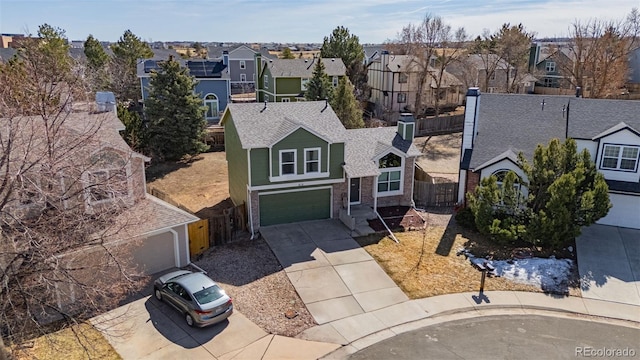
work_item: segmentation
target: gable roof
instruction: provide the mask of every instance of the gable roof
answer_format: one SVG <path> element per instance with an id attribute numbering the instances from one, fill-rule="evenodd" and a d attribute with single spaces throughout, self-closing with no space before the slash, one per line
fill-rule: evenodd
<path id="1" fill-rule="evenodd" d="M 386 127 L 382 128 L 374 128 L 354 129 L 346 130 L 348 140 L 345 145 L 345 162 L 344 169 L 350 177 L 356 177 L 375 176 L 380 174 L 378 165 L 373 159 L 384 155 L 392 149 L 396 149 L 410 157 L 418 156 L 422 153 L 413 145 L 412 141 L 404 140 L 397 132 L 397 127 Z"/>
<path id="2" fill-rule="evenodd" d="M 479 99 L 478 133 L 469 165 L 470 169 L 476 169 L 493 158 L 509 150 L 516 154 L 522 151 L 527 158 L 531 159 L 537 144 L 546 144 L 553 138 L 564 139 L 567 132 L 567 124 L 566 113 L 568 113 L 568 136 L 577 139 L 586 139 L 590 140 L 623 122 L 633 129 L 640 129 L 640 101 L 624 100 L 589 99 L 566 96 L 552 96 L 509 94 L 482 94 Z"/>
<path id="3" fill-rule="evenodd" d="M 232 103 L 228 105 L 222 120 L 222 126 L 227 121 L 228 113 L 231 113 L 243 149 L 264 148 L 271 146 L 273 142 L 300 127 L 308 129 L 330 142 L 343 142 L 345 138 L 345 129 L 331 107 L 324 101 L 312 101 L 308 102 L 294 102 L 288 103 L 280 102 L 236 104 Z"/>
<path id="4" fill-rule="evenodd" d="M 318 59 L 270 59 L 266 61 L 266 63 L 273 77 L 312 77 L 315 63 Z M 344 76 L 346 73 L 346 68 L 341 58 L 322 58 L 321 60 L 325 67 L 325 73 L 329 76 Z"/>

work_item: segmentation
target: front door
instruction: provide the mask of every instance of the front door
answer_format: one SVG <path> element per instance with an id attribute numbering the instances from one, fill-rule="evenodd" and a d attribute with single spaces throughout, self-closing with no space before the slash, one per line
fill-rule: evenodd
<path id="1" fill-rule="evenodd" d="M 360 199 L 360 187 L 361 179 L 359 178 L 354 178 L 350 179 L 350 203 L 353 204 L 359 204 L 361 200 Z"/>

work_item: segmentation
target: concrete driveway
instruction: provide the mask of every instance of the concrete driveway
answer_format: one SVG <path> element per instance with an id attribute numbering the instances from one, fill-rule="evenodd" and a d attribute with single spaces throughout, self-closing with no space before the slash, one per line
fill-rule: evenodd
<path id="1" fill-rule="evenodd" d="M 581 279 L 582 296 L 586 298 L 616 302 L 635 305 L 640 305 L 640 230 L 601 225 L 596 224 L 583 229 L 582 233 L 576 241 L 579 274 Z"/>
<path id="2" fill-rule="evenodd" d="M 233 359 L 317 359 L 337 349 L 340 345 L 291 338 L 268 334 L 236 310 L 227 320 L 206 328 L 189 328 L 182 316 L 167 304 L 158 301 L 152 297 L 145 297 L 92 319 L 92 323 L 99 329 L 124 360 L 133 359 L 210 359 L 214 360 Z"/>
<path id="3" fill-rule="evenodd" d="M 347 228 L 338 220 L 322 220 L 264 227 L 259 230 L 282 265 L 287 275 L 310 312 L 318 324 L 322 324 L 406 302 L 408 298 L 402 291 L 377 263 L 350 235 Z"/>

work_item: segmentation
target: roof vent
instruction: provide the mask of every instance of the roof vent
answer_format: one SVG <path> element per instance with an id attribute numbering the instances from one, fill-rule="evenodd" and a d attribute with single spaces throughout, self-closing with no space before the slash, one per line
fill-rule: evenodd
<path id="1" fill-rule="evenodd" d="M 267 102 L 265 99 L 264 104 L 264 108 L 260 111 L 261 113 L 265 111 L 267 108 Z"/>

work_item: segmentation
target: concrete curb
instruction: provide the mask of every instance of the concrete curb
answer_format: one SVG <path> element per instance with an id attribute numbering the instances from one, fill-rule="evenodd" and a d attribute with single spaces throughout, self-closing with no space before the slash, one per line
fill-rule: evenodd
<path id="1" fill-rule="evenodd" d="M 356 339 L 343 344 L 341 348 L 325 355 L 320 359 L 343 359 L 356 352 L 374 344 L 400 334 L 424 327 L 452 321 L 476 317 L 508 315 L 540 315 L 554 317 L 577 318 L 586 318 L 591 321 L 603 322 L 640 329 L 640 306 L 578 297 L 567 297 L 555 298 L 547 294 L 509 291 L 496 291 L 483 293 L 489 303 L 478 303 L 471 298 L 477 297 L 477 293 L 465 293 L 445 295 L 408 301 L 407 303 L 417 303 L 424 309 L 425 315 L 417 319 L 398 323 L 370 333 Z M 322 331 L 314 333 L 322 338 Z"/>

